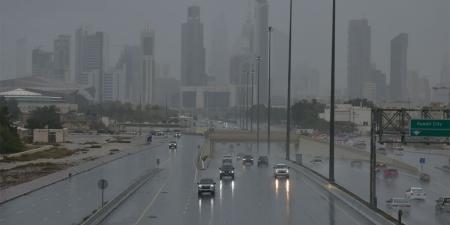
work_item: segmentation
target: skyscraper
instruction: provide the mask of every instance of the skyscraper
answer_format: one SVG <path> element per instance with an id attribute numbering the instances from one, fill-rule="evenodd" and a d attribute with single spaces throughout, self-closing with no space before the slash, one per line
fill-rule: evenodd
<path id="1" fill-rule="evenodd" d="M 23 37 L 24 38 L 19 38 L 16 42 L 16 78 L 27 76 L 29 76 L 29 57 L 28 42 L 27 38 Z"/>
<path id="2" fill-rule="evenodd" d="M 70 49 L 71 41 L 70 42 L 71 37 L 68 35 L 60 35 L 55 39 L 54 44 L 54 74 L 55 78 L 64 81 L 70 81 L 70 65 L 71 61 L 70 57 L 71 53 Z"/>
<path id="3" fill-rule="evenodd" d="M 45 51 L 39 48 L 35 48 L 32 52 L 32 76 L 38 76 L 50 78 L 52 77 L 53 67 L 53 54 L 50 52 Z"/>
<path id="4" fill-rule="evenodd" d="M 124 85 L 122 93 L 124 100 L 132 102 L 138 105 L 139 101 L 140 90 L 139 92 L 137 87 L 140 85 L 140 79 L 142 75 L 142 54 L 140 46 L 125 46 L 119 58 L 116 68 L 123 70 L 124 76 L 125 77 L 124 81 L 119 84 Z"/>
<path id="5" fill-rule="evenodd" d="M 371 28 L 368 24 L 368 19 L 358 19 L 356 20 L 350 20 L 349 24 L 348 35 L 348 48 L 347 71 L 348 69 L 347 84 L 348 96 L 350 99 L 355 98 L 362 97 L 363 92 L 362 89 L 365 83 L 369 81 L 371 61 Z"/>
<path id="6" fill-rule="evenodd" d="M 188 11 L 187 22 L 183 23 L 181 27 L 181 80 L 183 86 L 205 86 L 207 82 L 207 76 L 205 70 L 205 53 L 203 33 L 203 25 L 200 19 L 200 6 L 189 6 Z"/>
<path id="7" fill-rule="evenodd" d="M 228 46 L 228 40 L 226 23 L 226 19 L 223 13 L 222 13 L 214 20 L 212 30 L 212 37 L 210 53 L 209 58 L 208 74 L 214 78 L 214 82 L 220 84 L 227 84 L 230 82 L 228 78 L 229 66 L 225 63 L 229 59 Z"/>
<path id="8" fill-rule="evenodd" d="M 94 85 L 95 90 L 95 99 L 98 101 L 103 101 L 102 91 L 103 85 L 103 79 L 105 64 L 105 53 L 106 47 L 105 40 L 105 36 L 103 32 L 97 32 L 92 34 L 88 34 L 87 30 L 82 27 L 77 29 L 75 37 L 75 79 L 79 84 L 86 85 L 89 83 L 84 83 L 89 80 L 94 81 L 88 85 Z M 90 78 L 85 76 L 96 76 Z"/>
<path id="9" fill-rule="evenodd" d="M 390 77 L 390 88 L 391 100 L 406 100 L 407 94 L 407 87 L 406 89 L 407 81 L 407 60 L 408 38 L 408 34 L 404 33 L 401 33 L 391 40 Z"/>
<path id="10" fill-rule="evenodd" d="M 155 33 L 148 28 L 141 33 L 141 38 L 142 60 L 142 75 L 141 79 L 138 79 L 139 84 L 141 93 L 142 99 L 141 98 L 143 104 L 154 104 L 155 78 L 155 58 L 154 53 Z"/>
<path id="11" fill-rule="evenodd" d="M 260 56 L 259 74 L 260 78 L 260 87 L 259 100 L 261 105 L 267 102 L 268 94 L 268 28 L 269 8 L 267 0 L 256 0 L 255 9 L 255 34 L 254 36 L 255 40 L 254 42 L 255 46 L 254 50 L 255 58 Z M 257 66 L 255 63 L 255 71 L 257 71 Z"/>

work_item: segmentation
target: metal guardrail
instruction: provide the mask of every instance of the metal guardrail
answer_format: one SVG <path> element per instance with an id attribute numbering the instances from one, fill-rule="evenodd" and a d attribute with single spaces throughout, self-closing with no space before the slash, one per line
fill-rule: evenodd
<path id="1" fill-rule="evenodd" d="M 110 214 L 118 207 L 136 191 L 150 179 L 162 170 L 160 169 L 152 169 L 147 173 L 140 177 L 136 179 L 136 181 L 112 200 L 99 209 L 87 219 L 79 225 L 97 225 L 101 223 Z"/>

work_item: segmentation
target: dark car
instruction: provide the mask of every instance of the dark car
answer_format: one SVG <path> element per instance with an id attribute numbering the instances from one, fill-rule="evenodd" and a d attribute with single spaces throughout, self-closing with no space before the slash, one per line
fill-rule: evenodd
<path id="1" fill-rule="evenodd" d="M 253 165 L 254 164 L 254 160 L 253 156 L 249 155 L 245 155 L 242 160 L 243 164 L 249 164 Z"/>
<path id="2" fill-rule="evenodd" d="M 229 177 L 234 180 L 234 167 L 230 165 L 223 165 L 223 166 L 219 168 L 220 172 L 220 179 L 222 180 L 223 177 Z"/>
<path id="3" fill-rule="evenodd" d="M 267 156 L 260 156 L 258 157 L 258 161 L 257 163 L 258 167 L 263 166 L 268 166 L 268 162 L 269 160 Z"/>
<path id="4" fill-rule="evenodd" d="M 442 197 L 437 200 L 436 201 L 436 208 L 437 210 L 450 212 L 450 197 Z"/>
<path id="5" fill-rule="evenodd" d="M 215 194 L 215 184 L 216 184 L 213 179 L 209 178 L 203 178 L 197 183 L 198 185 L 198 193 L 199 197 L 201 197 L 203 193 L 208 193 L 212 196 L 216 195 Z"/>
<path id="6" fill-rule="evenodd" d="M 177 149 L 177 145 L 176 141 L 171 141 L 168 145 L 169 149 Z"/>

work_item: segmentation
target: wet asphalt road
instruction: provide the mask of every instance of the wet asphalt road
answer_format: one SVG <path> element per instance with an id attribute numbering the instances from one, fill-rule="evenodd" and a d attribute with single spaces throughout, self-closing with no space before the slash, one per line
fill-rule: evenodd
<path id="1" fill-rule="evenodd" d="M 166 151 L 167 145 L 166 143 L 160 144 L 156 143 L 142 147 L 143 151 L 109 163 L 55 184 L 44 188 L 0 205 L 0 225 L 69 225 L 78 223 L 95 209 L 101 205 L 101 193 L 97 186 L 98 179 L 104 179 L 108 180 L 109 185 L 105 192 L 105 201 L 109 201 L 115 196 L 124 190 L 138 177 L 144 174 L 148 170 L 156 167 L 155 159 L 159 158 L 163 161 L 168 159 L 170 154 Z"/>
<path id="2" fill-rule="evenodd" d="M 310 225 L 321 224 L 340 224 L 344 225 L 359 224 L 373 224 L 344 203 L 330 194 L 322 187 L 310 180 L 301 173 L 291 170 L 291 176 L 289 180 L 277 180 L 273 178 L 272 166 L 261 168 L 255 166 L 243 166 L 240 161 L 235 161 L 236 179 L 219 181 L 218 177 L 219 173 L 220 159 L 224 154 L 235 154 L 239 152 L 249 152 L 245 144 L 236 145 L 232 148 L 227 144 L 218 144 L 212 160 L 207 170 L 197 171 L 194 162 L 198 143 L 191 137 L 184 136 L 178 150 L 171 151 L 170 160 L 162 166 L 163 170 L 158 176 L 146 184 L 107 218 L 103 224 L 115 225 L 124 224 L 139 225 L 147 224 L 196 225 L 211 224 L 215 225 L 238 224 L 260 225 L 287 224 L 306 224 Z M 197 194 L 196 180 L 203 177 L 212 177 L 217 183 L 215 197 L 206 195 L 200 198 Z M 270 164 L 282 161 L 275 156 L 270 159 Z M 258 155 L 257 151 L 252 150 L 253 155 Z"/>

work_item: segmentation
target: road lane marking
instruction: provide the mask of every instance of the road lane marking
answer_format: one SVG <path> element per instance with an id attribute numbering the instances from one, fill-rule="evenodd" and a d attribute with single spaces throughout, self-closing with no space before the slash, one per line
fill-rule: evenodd
<path id="1" fill-rule="evenodd" d="M 139 223 L 144 217 L 147 212 L 159 196 L 161 193 L 164 187 L 166 186 L 171 175 L 170 171 L 169 174 L 167 178 L 161 186 L 156 193 L 154 197 L 145 208 L 142 212 L 140 216 L 134 225 L 138 225 Z M 161 168 L 163 164 L 164 165 L 169 162 L 170 158 L 168 160 L 164 161 L 161 165 Z"/>

